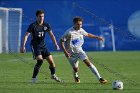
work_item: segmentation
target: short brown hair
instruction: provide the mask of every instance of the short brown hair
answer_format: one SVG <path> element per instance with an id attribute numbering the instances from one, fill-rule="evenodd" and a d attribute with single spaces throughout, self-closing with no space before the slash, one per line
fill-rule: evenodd
<path id="1" fill-rule="evenodd" d="M 37 10 L 36 12 L 36 16 L 38 16 L 40 14 L 44 14 L 44 10 Z"/>
<path id="2" fill-rule="evenodd" d="M 79 21 L 83 21 L 83 19 L 81 17 L 77 16 L 75 18 L 74 16 L 73 23 L 75 23 Z"/>

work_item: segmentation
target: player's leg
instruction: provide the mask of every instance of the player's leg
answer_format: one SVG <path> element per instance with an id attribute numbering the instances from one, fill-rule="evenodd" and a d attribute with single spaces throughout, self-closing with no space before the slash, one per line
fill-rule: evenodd
<path id="1" fill-rule="evenodd" d="M 79 62 L 77 57 L 71 57 L 68 59 L 73 69 L 73 73 L 74 77 L 76 83 L 80 83 L 80 80 L 78 76 L 79 67 L 77 66 L 79 66 Z"/>
<path id="2" fill-rule="evenodd" d="M 95 75 L 100 82 L 100 83 L 104 84 L 107 83 L 107 80 L 103 79 L 100 75 L 97 69 L 89 60 L 90 59 L 85 59 L 84 62 L 90 69 Z"/>
<path id="3" fill-rule="evenodd" d="M 51 54 L 48 50 L 48 49 L 44 47 L 44 50 L 42 52 L 43 59 L 46 59 L 49 64 L 49 68 L 51 73 L 51 79 L 53 79 L 57 81 L 57 82 L 61 82 L 61 79 L 55 75 L 55 64 L 53 58 Z"/>
<path id="4" fill-rule="evenodd" d="M 52 76 L 53 75 L 55 74 L 55 65 L 54 61 L 52 57 L 52 55 L 50 55 L 45 59 L 47 60 L 49 64 L 49 68 Z"/>
<path id="5" fill-rule="evenodd" d="M 80 53 L 79 56 L 80 59 L 83 60 L 84 63 L 89 67 L 92 72 L 93 73 L 94 73 L 98 80 L 102 83 L 107 83 L 107 80 L 103 79 L 100 75 L 97 69 L 90 61 L 87 56 L 85 52 L 84 51 Z"/>
<path id="6" fill-rule="evenodd" d="M 40 68 L 43 62 L 43 58 L 40 51 L 39 51 L 35 48 L 31 47 L 33 56 L 33 58 L 37 60 L 37 62 L 34 67 L 33 72 L 32 79 L 32 83 L 36 83 L 36 76 L 38 75 L 39 71 Z"/>
<path id="7" fill-rule="evenodd" d="M 102 78 L 101 77 L 96 67 L 90 62 L 88 58 L 82 61 L 84 61 L 84 62 L 90 69 L 95 75 L 97 78 L 98 79 Z"/>
<path id="8" fill-rule="evenodd" d="M 107 80 L 103 79 L 100 75 L 96 67 L 92 64 L 88 58 L 82 61 L 84 61 L 84 62 L 90 69 L 95 75 L 100 82 L 100 83 L 104 84 L 107 83 Z"/>
<path id="9" fill-rule="evenodd" d="M 73 70 L 75 81 L 76 83 L 80 83 L 80 79 L 78 75 L 79 69 L 78 64 L 79 66 L 79 62 L 78 60 L 75 64 L 74 68 L 73 66 Z"/>
<path id="10" fill-rule="evenodd" d="M 38 74 L 40 68 L 43 62 L 43 60 L 42 55 L 38 55 L 36 58 L 37 62 L 34 67 L 33 74 L 32 78 L 36 78 L 36 77 Z"/>
<path id="11" fill-rule="evenodd" d="M 55 75 L 55 65 L 52 55 L 50 55 L 45 59 L 47 60 L 49 64 L 49 68 L 51 73 L 51 79 L 53 79 L 57 81 L 57 82 L 61 82 L 61 79 Z"/>
<path id="12" fill-rule="evenodd" d="M 47 49 L 48 48 L 44 48 L 43 52 L 42 50 L 42 55 L 44 59 L 46 59 L 49 64 L 49 68 L 52 76 L 53 75 L 55 74 L 55 64 L 53 58 L 51 54 Z"/>

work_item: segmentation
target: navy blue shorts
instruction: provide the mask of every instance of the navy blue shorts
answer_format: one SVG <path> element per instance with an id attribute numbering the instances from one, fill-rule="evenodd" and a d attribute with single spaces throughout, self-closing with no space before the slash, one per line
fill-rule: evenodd
<path id="1" fill-rule="evenodd" d="M 43 59 L 47 59 L 45 58 L 48 57 L 50 55 L 52 54 L 47 50 L 49 49 L 46 48 L 37 48 L 31 45 L 32 55 L 33 53 L 33 59 L 37 59 L 35 58 L 39 55 L 42 55 Z"/>

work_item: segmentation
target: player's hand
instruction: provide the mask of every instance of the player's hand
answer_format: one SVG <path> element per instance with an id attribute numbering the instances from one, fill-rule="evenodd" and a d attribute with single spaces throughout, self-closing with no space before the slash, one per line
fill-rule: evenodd
<path id="1" fill-rule="evenodd" d="M 57 44 L 56 46 L 56 50 L 60 50 L 59 46 Z"/>
<path id="2" fill-rule="evenodd" d="M 70 58 L 71 54 L 70 56 L 70 53 L 66 52 L 68 53 L 65 53 L 65 56 L 68 58 Z"/>
<path id="3" fill-rule="evenodd" d="M 99 40 L 104 41 L 104 38 L 103 37 L 99 37 Z"/>
<path id="4" fill-rule="evenodd" d="M 25 53 L 26 51 L 25 47 L 21 47 L 20 51 L 21 53 Z"/>

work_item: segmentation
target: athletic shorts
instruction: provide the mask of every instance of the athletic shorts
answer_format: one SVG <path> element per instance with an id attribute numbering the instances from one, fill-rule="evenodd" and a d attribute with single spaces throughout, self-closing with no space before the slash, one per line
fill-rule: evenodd
<path id="1" fill-rule="evenodd" d="M 43 59 L 47 59 L 45 58 L 47 57 L 52 54 L 48 51 L 48 49 L 44 47 L 45 48 L 37 48 L 32 45 L 31 46 L 32 53 L 33 55 L 33 59 L 37 59 L 35 58 L 39 55 L 42 55 Z"/>
<path id="2" fill-rule="evenodd" d="M 73 67 L 78 67 L 79 62 L 78 59 L 81 59 L 83 61 L 88 58 L 85 52 L 83 51 L 79 53 L 72 53 L 70 58 L 68 59 L 70 63 L 72 66 Z"/>

